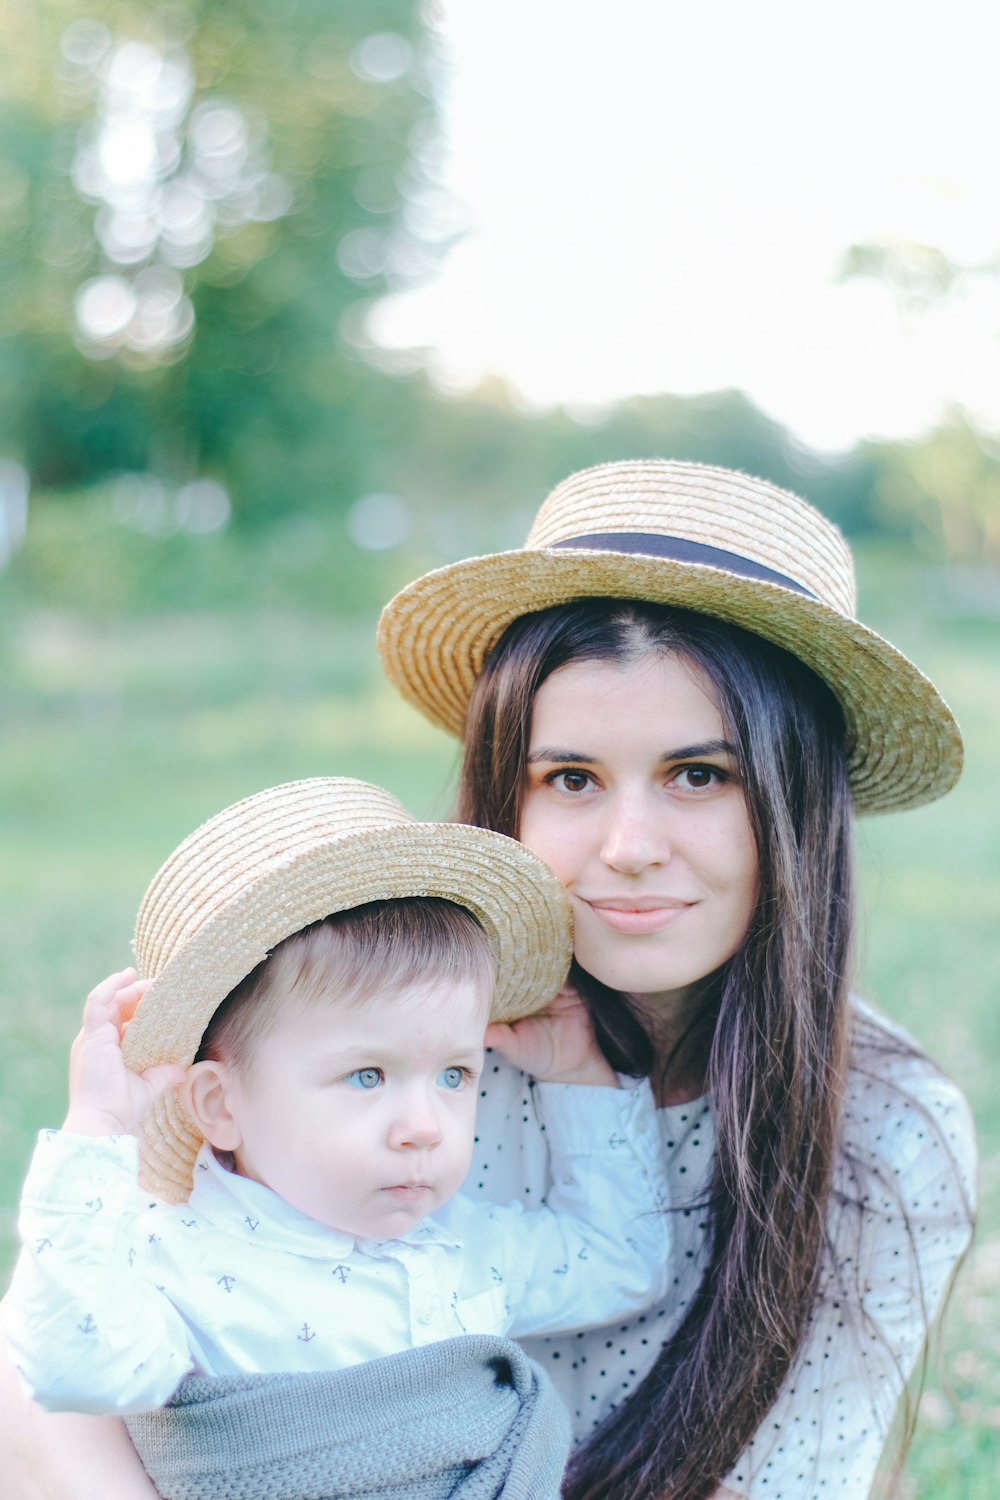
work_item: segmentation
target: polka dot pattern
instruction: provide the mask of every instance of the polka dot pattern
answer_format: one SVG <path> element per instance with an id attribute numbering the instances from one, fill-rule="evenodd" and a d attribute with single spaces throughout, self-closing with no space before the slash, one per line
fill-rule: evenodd
<path id="1" fill-rule="evenodd" d="M 846 1092 L 842 1151 L 837 1165 L 828 1221 L 830 1251 L 822 1268 L 820 1291 L 799 1356 L 767 1419 L 725 1481 L 729 1488 L 754 1500 L 819 1500 L 832 1494 L 845 1500 L 865 1500 L 905 1378 L 915 1362 L 958 1257 L 968 1244 L 975 1169 L 973 1129 L 963 1096 L 923 1057 L 910 1051 L 906 1036 L 858 1004 L 858 1036 Z M 711 1175 L 715 1133 L 709 1104 L 700 1100 L 659 1110 L 660 1140 L 676 1208 L 669 1292 L 663 1301 L 628 1321 L 554 1338 L 523 1341 L 527 1350 L 545 1366 L 569 1408 L 577 1438 L 582 1440 L 607 1413 L 634 1392 L 679 1322 L 705 1271 L 709 1221 L 699 1205 Z M 545 1141 L 535 1115 L 531 1086 L 520 1072 L 491 1057 L 483 1076 L 477 1145 L 465 1191 L 499 1201 L 539 1202 L 547 1192 Z"/>

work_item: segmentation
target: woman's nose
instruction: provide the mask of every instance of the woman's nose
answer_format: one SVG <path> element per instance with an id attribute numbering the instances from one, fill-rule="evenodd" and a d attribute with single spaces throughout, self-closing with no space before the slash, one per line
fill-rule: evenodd
<path id="1" fill-rule="evenodd" d="M 442 1137 L 440 1119 L 430 1098 L 422 1092 L 415 1091 L 401 1102 L 390 1131 L 390 1143 L 393 1149 L 431 1149 L 439 1143 Z"/>
<path id="2" fill-rule="evenodd" d="M 637 874 L 653 865 L 664 863 L 670 856 L 670 849 L 661 809 L 651 806 L 651 799 L 636 794 L 623 794 L 612 801 L 607 810 L 601 854 L 603 862 L 614 870 L 629 874 Z"/>

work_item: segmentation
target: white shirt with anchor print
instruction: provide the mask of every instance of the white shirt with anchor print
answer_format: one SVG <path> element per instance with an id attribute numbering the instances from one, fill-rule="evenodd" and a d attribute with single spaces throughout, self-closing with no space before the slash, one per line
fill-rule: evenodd
<path id="1" fill-rule="evenodd" d="M 24 1189 L 19 1224 L 23 1247 L 0 1319 L 13 1357 L 33 1397 L 50 1410 L 128 1413 L 164 1405 L 186 1375 L 331 1370 L 465 1333 L 538 1334 L 592 1327 L 639 1311 L 665 1294 L 671 1220 L 653 1099 L 646 1083 L 636 1088 L 537 1085 L 538 1104 L 551 1156 L 552 1185 L 536 1210 L 522 1201 L 498 1206 L 459 1195 L 401 1239 L 358 1241 L 299 1213 L 263 1185 L 225 1171 L 205 1145 L 198 1157 L 193 1196 L 183 1205 L 153 1204 L 136 1186 L 136 1142 L 132 1136 L 94 1138 L 42 1131 Z"/>

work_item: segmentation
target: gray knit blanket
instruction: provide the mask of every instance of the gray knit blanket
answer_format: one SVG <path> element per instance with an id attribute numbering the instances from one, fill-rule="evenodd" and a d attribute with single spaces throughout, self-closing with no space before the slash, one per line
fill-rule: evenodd
<path id="1" fill-rule="evenodd" d="M 335 1372 L 188 1378 L 165 1408 L 126 1418 L 131 1438 L 163 1500 L 403 1500 L 556 1500 L 570 1442 L 568 1416 L 545 1373 L 515 1344 L 500 1337 L 473 1335 L 440 1342 Z"/>

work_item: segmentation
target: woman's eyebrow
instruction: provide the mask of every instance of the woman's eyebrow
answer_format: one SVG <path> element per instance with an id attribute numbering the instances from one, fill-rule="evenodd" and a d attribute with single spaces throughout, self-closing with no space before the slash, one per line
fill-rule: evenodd
<path id="1" fill-rule="evenodd" d="M 540 747 L 527 754 L 527 764 L 531 764 L 546 761 L 571 761 L 585 763 L 593 763 L 597 761 L 598 757 L 588 753 L 554 747 Z"/>
<path id="2" fill-rule="evenodd" d="M 714 739 L 664 751 L 659 758 L 662 763 L 721 754 L 736 756 L 736 747 L 725 739 Z M 588 752 L 542 746 L 528 753 L 527 760 L 528 765 L 543 762 L 572 762 L 582 764 L 598 763 L 600 757 Z"/>
<path id="3" fill-rule="evenodd" d="M 689 759 L 713 755 L 724 754 L 736 757 L 736 749 L 733 744 L 723 739 L 714 739 L 671 750 L 665 753 L 660 757 L 662 761 L 668 761 Z"/>

